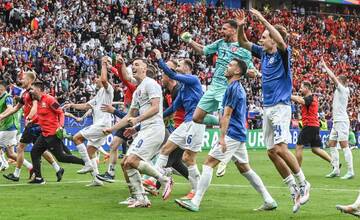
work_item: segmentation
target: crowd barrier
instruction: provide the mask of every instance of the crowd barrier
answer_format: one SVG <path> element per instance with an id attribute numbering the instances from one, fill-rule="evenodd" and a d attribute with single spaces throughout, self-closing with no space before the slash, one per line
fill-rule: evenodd
<path id="1" fill-rule="evenodd" d="M 263 133 L 261 129 L 256 130 L 248 130 L 246 147 L 250 150 L 253 149 L 266 149 L 263 139 Z M 65 123 L 65 127 L 68 133 L 74 134 L 83 128 L 92 124 L 92 118 L 88 116 L 84 121 L 80 122 L 76 122 L 73 118 L 66 118 Z M 204 135 L 204 139 L 203 150 L 208 150 L 212 148 L 218 141 L 220 136 L 220 132 L 219 129 L 207 129 Z M 289 144 L 289 148 L 295 148 L 299 135 L 300 131 L 296 129 L 291 129 L 291 141 Z M 324 144 L 328 139 L 329 135 L 329 131 L 320 131 L 321 140 Z M 108 150 L 111 142 L 113 138 L 113 135 L 108 135 L 105 145 L 103 146 L 105 150 Z M 73 142 L 68 140 L 64 140 L 65 145 L 69 147 L 71 151 L 72 150 L 76 150 L 76 147 Z M 356 133 L 357 146 L 360 147 L 360 132 Z M 29 145 L 26 150 L 28 151 L 32 148 Z"/>

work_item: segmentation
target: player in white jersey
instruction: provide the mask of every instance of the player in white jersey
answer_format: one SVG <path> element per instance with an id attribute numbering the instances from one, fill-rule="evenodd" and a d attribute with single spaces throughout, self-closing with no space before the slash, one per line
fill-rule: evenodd
<path id="1" fill-rule="evenodd" d="M 321 63 L 329 77 L 334 83 L 336 87 L 332 106 L 333 116 L 333 126 L 331 130 L 329 140 L 329 144 L 332 160 L 332 164 L 334 168 L 332 172 L 325 177 L 331 178 L 340 176 L 339 159 L 339 153 L 336 147 L 338 141 L 344 153 L 344 157 L 348 167 L 348 172 L 340 179 L 351 179 L 354 177 L 353 160 L 351 149 L 349 147 L 348 140 L 350 123 L 349 118 L 347 112 L 347 108 L 350 91 L 347 85 L 347 81 L 346 76 L 342 75 L 336 77 L 334 73 L 328 68 L 324 60 L 322 58 Z"/>
<path id="2" fill-rule="evenodd" d="M 107 135 L 103 133 L 104 129 L 112 125 L 112 114 L 105 112 L 101 110 L 102 105 L 107 104 L 111 104 L 113 100 L 114 94 L 114 90 L 108 81 L 107 76 L 107 64 L 111 61 L 109 57 L 102 57 L 101 77 L 96 80 L 96 87 L 99 89 L 95 97 L 86 103 L 80 104 L 73 104 L 73 103 L 64 105 L 64 109 L 68 108 L 72 108 L 80 110 L 87 110 L 92 109 L 93 120 L 93 124 L 83 129 L 76 134 L 73 138 L 73 140 L 81 156 L 85 163 L 85 165 L 82 169 L 77 172 L 80 174 L 84 174 L 92 171 L 93 178 L 93 182 L 87 186 L 99 186 L 103 185 L 102 181 L 95 177 L 99 174 L 97 163 L 97 159 L 95 155 L 99 148 L 105 143 Z M 85 139 L 88 141 L 86 147 L 84 143 Z"/>
<path id="3" fill-rule="evenodd" d="M 141 177 L 140 173 L 156 178 L 164 186 L 163 199 L 165 200 L 169 197 L 172 187 L 172 179 L 167 177 L 159 172 L 155 168 L 150 162 L 153 156 L 158 153 L 165 136 L 165 127 L 163 121 L 162 108 L 162 92 L 161 88 L 156 81 L 146 76 L 148 65 L 143 59 L 137 59 L 133 62 L 132 69 L 134 76 L 138 83 L 138 86 L 133 95 L 132 102 L 128 114 L 115 125 L 113 127 L 105 129 L 103 133 L 110 133 L 128 125 L 133 126 L 140 124 L 141 128 L 128 150 L 127 155 L 124 162 L 124 166 L 131 185 L 133 189 L 132 193 L 136 200 L 128 206 L 129 208 L 146 207 L 152 206 L 145 193 L 145 191 L 141 181 Z"/>

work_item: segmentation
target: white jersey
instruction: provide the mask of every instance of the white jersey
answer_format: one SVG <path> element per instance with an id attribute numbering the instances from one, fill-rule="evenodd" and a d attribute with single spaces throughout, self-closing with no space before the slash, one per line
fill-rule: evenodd
<path id="1" fill-rule="evenodd" d="M 108 88 L 106 89 L 103 87 L 98 91 L 95 97 L 88 102 L 92 109 L 93 121 L 93 125 L 104 127 L 111 127 L 112 125 L 112 115 L 111 113 L 103 112 L 100 107 L 104 104 L 110 104 L 111 106 L 114 96 L 114 90 L 112 86 L 108 83 Z"/>
<path id="2" fill-rule="evenodd" d="M 155 115 L 141 122 L 141 129 L 153 124 L 162 125 L 163 125 L 163 118 L 162 109 L 163 111 L 162 91 L 160 85 L 154 80 L 148 77 L 147 77 L 143 79 L 143 80 L 138 86 L 133 95 L 131 106 L 130 108 L 138 109 L 140 115 L 144 114 L 151 106 L 151 99 L 154 98 L 160 98 L 159 107 L 159 112 Z"/>
<path id="3" fill-rule="evenodd" d="M 349 119 L 347 112 L 348 99 L 350 94 L 349 88 L 344 86 L 343 85 L 339 83 L 335 91 L 334 96 L 332 107 L 333 115 L 333 121 L 348 121 Z"/>

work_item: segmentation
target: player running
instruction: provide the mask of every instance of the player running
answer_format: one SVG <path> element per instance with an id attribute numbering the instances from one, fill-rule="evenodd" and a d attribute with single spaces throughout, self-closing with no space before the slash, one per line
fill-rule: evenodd
<path id="1" fill-rule="evenodd" d="M 197 167 L 196 158 L 197 153 L 200 152 L 203 142 L 204 133 L 200 132 L 195 134 L 190 134 L 189 131 L 194 124 L 192 122 L 193 115 L 197 105 L 203 94 L 203 93 L 200 81 L 196 75 L 192 75 L 193 65 L 191 61 L 187 59 L 181 60 L 176 68 L 177 73 L 170 69 L 165 63 L 162 58 L 159 50 L 154 50 L 159 66 L 169 78 L 176 80 L 183 84 L 179 91 L 179 93 L 172 106 L 172 112 L 183 106 L 185 110 L 185 117 L 184 121 L 170 136 L 167 142 L 162 148 L 158 159 L 155 166 L 162 172 L 168 162 L 169 156 L 176 148 L 182 148 L 184 151 L 182 158 L 188 169 L 188 178 L 192 188 L 195 192 L 200 174 Z M 200 130 L 205 131 L 205 125 L 200 124 L 203 128 Z"/>
<path id="2" fill-rule="evenodd" d="M 32 95 L 38 102 L 37 108 L 38 122 L 41 128 L 41 135 L 36 141 L 31 151 L 31 156 L 33 164 L 33 169 L 34 175 L 33 179 L 28 183 L 33 184 L 45 184 L 45 181 L 42 177 L 41 172 L 41 168 L 40 159 L 42 154 L 47 150 L 48 150 L 55 156 L 58 161 L 66 163 L 80 164 L 84 164 L 84 161 L 72 155 L 64 153 L 64 145 L 62 141 L 57 135 L 60 130 L 61 134 L 64 124 L 64 113 L 59 104 L 54 97 L 49 95 L 44 92 L 44 86 L 42 82 L 37 82 L 32 85 L 31 92 Z M 65 172 L 63 170 L 62 174 Z"/>
<path id="3" fill-rule="evenodd" d="M 302 118 L 303 128 L 300 133 L 296 147 L 296 158 L 300 166 L 302 165 L 303 151 L 303 146 L 310 146 L 313 153 L 317 155 L 323 159 L 331 163 L 331 158 L 325 150 L 321 149 L 322 145 L 320 134 L 320 125 L 318 117 L 318 100 L 316 96 L 312 94 L 310 82 L 305 81 L 301 83 L 300 93 L 304 96 L 298 96 L 292 95 L 291 100 L 301 105 Z"/>
<path id="4" fill-rule="evenodd" d="M 347 108 L 350 91 L 347 85 L 347 81 L 346 76 L 342 75 L 336 77 L 334 73 L 328 68 L 323 58 L 322 57 L 321 63 L 329 77 L 334 83 L 336 87 L 332 106 L 333 116 L 333 126 L 330 133 L 329 140 L 329 144 L 332 159 L 332 163 L 334 168 L 332 172 L 325 177 L 331 178 L 340 176 L 339 159 L 339 153 L 336 147 L 338 141 L 344 153 L 344 157 L 348 167 L 348 172 L 340 179 L 351 179 L 354 177 L 353 160 L 351 149 L 349 148 L 348 141 L 350 123 L 349 118 L 347 112 Z"/>
<path id="5" fill-rule="evenodd" d="M 245 144 L 246 140 L 246 93 L 240 82 L 240 78 L 244 73 L 246 75 L 247 67 L 245 62 L 237 58 L 236 58 L 228 64 L 228 68 L 224 76 L 228 78 L 229 85 L 224 96 L 222 105 L 224 106 L 222 119 L 220 123 L 220 131 L 221 131 L 219 143 L 210 152 L 204 163 L 200 179 L 195 196 L 192 200 L 186 200 L 179 199 L 175 200 L 180 206 L 191 211 L 199 211 L 199 206 L 204 195 L 211 182 L 213 170 L 220 162 L 228 163 L 231 159 L 234 161 L 237 168 L 242 175 L 247 178 L 250 183 L 262 196 L 264 200 L 264 204 L 256 210 L 272 210 L 277 208 L 277 205 L 275 201 L 268 192 L 261 179 L 251 168 L 249 164 L 248 156 Z"/>
<path id="6" fill-rule="evenodd" d="M 21 136 L 20 141 L 17 147 L 16 167 L 14 172 L 3 176 L 7 179 L 17 182 L 20 180 L 21 168 L 23 164 L 30 172 L 30 178 L 32 175 L 32 171 L 33 165 L 28 161 L 24 157 L 24 153 L 25 149 L 28 144 L 35 143 L 41 132 L 41 129 L 38 123 L 37 108 L 37 101 L 31 96 L 30 91 L 32 85 L 36 78 L 36 72 L 26 72 L 21 82 L 23 89 L 25 89 L 20 98 L 19 103 L 10 111 L 5 114 L 0 115 L 0 121 L 18 112 L 22 107 L 25 121 L 25 127 Z M 54 159 L 50 152 L 46 151 L 43 153 L 43 157 L 49 162 L 56 171 L 57 181 L 61 181 L 64 171 L 58 164 Z"/>
<path id="7" fill-rule="evenodd" d="M 103 182 L 95 176 L 99 174 L 97 162 L 97 159 L 95 155 L 99 148 L 105 143 L 107 135 L 103 133 L 104 129 L 111 126 L 112 122 L 112 114 L 102 111 L 102 106 L 107 104 L 111 105 L 113 100 L 114 94 L 114 90 L 108 81 L 107 76 L 107 66 L 110 61 L 108 57 L 103 57 L 101 61 L 102 63 L 101 70 L 101 74 L 100 78 L 96 79 L 96 85 L 99 90 L 98 91 L 93 99 L 86 103 L 80 104 L 74 104 L 72 103 L 64 105 L 64 109 L 71 108 L 82 110 L 87 110 L 92 109 L 93 120 L 93 124 L 83 129 L 76 134 L 73 138 L 75 144 L 81 156 L 85 163 L 85 165 L 82 169 L 78 171 L 78 174 L 84 174 L 92 171 L 93 178 L 92 182 L 86 186 L 102 186 Z M 87 140 L 87 146 L 86 148 L 84 141 Z"/>
<path id="8" fill-rule="evenodd" d="M 245 14 L 242 10 L 235 13 L 239 24 L 238 35 L 239 44 L 244 48 L 252 52 L 253 55 L 261 59 L 262 86 L 263 102 L 264 108 L 263 125 L 264 141 L 268 150 L 268 155 L 282 177 L 284 181 L 289 187 L 294 204 L 293 211 L 295 213 L 300 209 L 300 205 L 304 204 L 309 200 L 310 190 L 310 184 L 306 179 L 295 157 L 288 149 L 288 143 L 290 140 L 291 105 L 292 84 L 291 63 L 291 48 L 284 42 L 287 34 L 285 28 L 279 25 L 273 26 L 264 18 L 260 12 L 254 9 L 250 9 L 251 14 L 255 16 L 266 28 L 259 41 L 260 46 L 252 43 L 247 40 L 244 30 L 245 22 Z M 298 181 L 297 186 L 294 175 Z M 293 176 L 290 171 L 294 174 Z"/>
<path id="9" fill-rule="evenodd" d="M 141 128 L 131 145 L 124 160 L 125 168 L 127 174 L 131 185 L 132 191 L 131 193 L 135 196 L 136 201 L 128 205 L 129 208 L 148 207 L 152 206 L 145 193 L 141 180 L 140 172 L 149 176 L 151 176 L 159 180 L 164 187 L 164 191 L 162 196 L 165 201 L 170 195 L 172 188 L 172 179 L 165 176 L 155 169 L 149 162 L 158 151 L 164 139 L 165 131 L 162 114 L 162 93 L 161 88 L 156 81 L 146 76 L 148 67 L 148 64 L 143 59 L 137 59 L 133 61 L 132 70 L 135 78 L 138 82 L 138 86 L 133 95 L 132 103 L 128 114 L 121 120 L 111 128 L 104 129 L 104 133 L 110 133 L 128 125 L 135 126 L 140 123 Z"/>

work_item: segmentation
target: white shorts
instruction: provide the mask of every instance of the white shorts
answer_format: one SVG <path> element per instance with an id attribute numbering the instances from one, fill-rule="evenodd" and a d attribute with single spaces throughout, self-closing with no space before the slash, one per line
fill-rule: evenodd
<path id="1" fill-rule="evenodd" d="M 105 127 L 104 127 L 92 125 L 87 127 L 78 132 L 89 142 L 87 142 L 87 146 L 92 146 L 96 148 L 100 148 L 101 146 L 105 144 L 107 135 L 103 133 L 103 129 L 107 128 Z"/>
<path id="2" fill-rule="evenodd" d="M 12 130 L 14 131 L 0 131 L 0 147 L 6 147 L 13 146 L 17 144 L 17 135 L 18 131 L 16 130 Z"/>
<path id="3" fill-rule="evenodd" d="M 191 121 L 187 122 L 184 122 L 177 128 L 172 132 L 168 140 L 179 146 L 180 148 L 185 150 L 189 150 L 193 152 L 200 152 L 203 145 L 203 141 L 205 129 L 205 125 L 201 124 L 196 124 Z M 192 130 L 194 134 L 192 136 L 191 131 Z"/>
<path id="4" fill-rule="evenodd" d="M 224 163 L 228 163 L 231 159 L 235 162 L 239 162 L 240 164 L 244 164 L 249 163 L 248 155 L 245 142 L 242 142 L 235 140 L 228 136 L 225 136 L 225 141 L 227 148 L 227 150 L 223 153 L 219 144 L 216 144 L 210 151 L 208 155 Z"/>
<path id="5" fill-rule="evenodd" d="M 291 106 L 283 104 L 279 104 L 269 107 L 264 107 L 263 126 L 264 143 L 267 147 L 268 150 L 272 149 L 275 144 L 285 143 L 288 144 L 291 140 L 290 126 L 291 118 Z"/>
<path id="6" fill-rule="evenodd" d="M 336 141 L 348 141 L 349 134 L 350 122 L 348 121 L 335 121 L 333 124 L 333 126 L 330 133 L 329 140 Z"/>
<path id="7" fill-rule="evenodd" d="M 140 130 L 132 143 L 129 148 L 126 155 L 128 156 L 131 154 L 133 154 L 145 161 L 150 161 L 159 151 L 165 137 L 165 127 L 162 125 L 152 125 Z"/>

